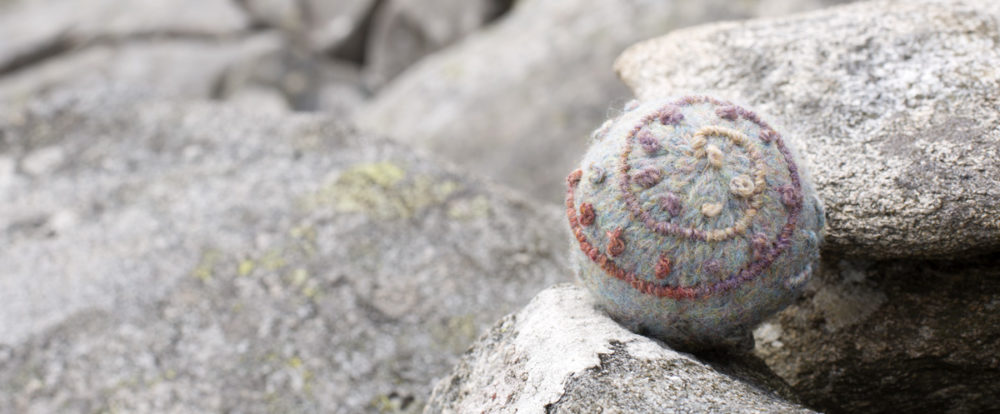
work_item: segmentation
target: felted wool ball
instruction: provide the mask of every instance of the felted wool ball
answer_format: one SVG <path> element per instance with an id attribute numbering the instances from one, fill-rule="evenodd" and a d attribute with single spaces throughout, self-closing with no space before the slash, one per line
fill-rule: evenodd
<path id="1" fill-rule="evenodd" d="M 790 304 L 801 292 L 818 259 L 824 219 L 822 206 L 797 159 L 779 133 L 753 112 L 731 103 L 708 97 L 685 97 L 626 105 L 626 112 L 598 129 L 579 169 L 569 174 L 566 202 L 568 220 L 574 238 L 572 260 L 580 282 L 592 292 L 599 306 L 625 326 L 661 340 L 680 350 L 752 347 L 750 330 L 765 318 Z"/>

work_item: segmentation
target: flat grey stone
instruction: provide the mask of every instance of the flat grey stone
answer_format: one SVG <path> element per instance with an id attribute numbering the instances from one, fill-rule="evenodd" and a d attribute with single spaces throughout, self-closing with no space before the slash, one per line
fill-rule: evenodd
<path id="1" fill-rule="evenodd" d="M 521 307 L 543 287 L 569 278 L 562 252 L 566 242 L 560 215 L 456 171 L 400 145 L 358 131 L 335 118 L 240 110 L 197 101 L 145 101 L 146 92 L 127 86 L 101 86 L 96 90 L 55 92 L 26 105 L 27 110 L 0 117 L 0 292 L 0 412 L 375 412 L 393 407 L 405 412 L 419 411 L 428 397 L 432 378 L 443 376 L 482 329 L 502 315 Z"/>
<path id="2" fill-rule="evenodd" d="M 117 0 L 32 0 L 15 2 L 0 9 L 0 70 L 0 74 L 35 61 L 94 42 L 111 42 L 130 37 L 177 37 L 210 39 L 234 35 L 247 29 L 250 21 L 233 0 L 130 0 L 124 3 Z"/>
<path id="3" fill-rule="evenodd" d="M 109 83 L 140 85 L 148 94 L 162 99 L 191 98 L 212 98 L 220 81 L 230 68 L 254 62 L 257 57 L 273 53 L 282 48 L 282 41 L 274 32 L 262 33 L 213 41 L 197 39 L 162 39 L 151 41 L 129 41 L 121 43 L 99 44 L 59 54 L 22 70 L 0 77 L 0 102 L 6 103 L 5 110 L 13 111 L 31 101 L 38 95 L 46 91 L 87 87 Z"/>
<path id="4" fill-rule="evenodd" d="M 560 285 L 541 292 L 521 311 L 503 318 L 466 353 L 451 374 L 438 382 L 425 413 L 508 412 L 528 413 L 591 412 L 618 413 L 688 412 L 813 412 L 782 399 L 759 383 L 755 384 L 724 374 L 691 355 L 675 352 L 659 342 L 630 332 L 596 309 L 587 291 L 575 285 Z M 729 360 L 721 365 L 740 365 Z"/>
<path id="5" fill-rule="evenodd" d="M 827 210 L 827 250 L 883 259 L 916 256 L 939 257 L 1000 249 L 1000 106 L 1000 51 L 995 44 L 1000 32 L 1000 4 L 988 0 L 950 1 L 880 1 L 855 4 L 792 17 L 710 25 L 679 31 L 632 46 L 621 55 L 614 68 L 642 100 L 691 93 L 735 99 L 758 110 L 799 144 Z"/>

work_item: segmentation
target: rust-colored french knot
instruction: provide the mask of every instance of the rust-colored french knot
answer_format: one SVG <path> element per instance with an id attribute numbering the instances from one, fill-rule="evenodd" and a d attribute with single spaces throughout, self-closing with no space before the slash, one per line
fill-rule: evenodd
<path id="1" fill-rule="evenodd" d="M 716 108 L 717 115 L 721 118 L 734 121 L 738 119 L 740 114 L 739 108 L 735 106 L 731 105 L 727 105 Z"/>
<path id="2" fill-rule="evenodd" d="M 587 226 L 592 225 L 595 221 L 596 215 L 593 207 L 591 203 L 582 203 L 580 207 L 580 224 Z"/>
<path id="3" fill-rule="evenodd" d="M 625 248 L 625 243 L 622 237 L 622 228 L 618 228 L 613 231 L 608 231 L 607 235 L 609 239 L 607 248 L 607 252 L 610 256 L 615 257 L 619 256 L 624 252 Z"/>
<path id="4" fill-rule="evenodd" d="M 785 185 L 777 188 L 778 193 L 783 204 L 787 207 L 794 207 L 798 205 L 802 202 L 801 197 L 801 193 L 794 187 L 790 185 Z"/>
<path id="5" fill-rule="evenodd" d="M 658 261 L 655 266 L 654 270 L 655 276 L 659 279 L 664 279 L 670 274 L 671 270 L 671 261 L 667 255 L 661 255 Z"/>
<path id="6" fill-rule="evenodd" d="M 567 178 L 567 183 L 572 187 L 576 187 L 580 181 L 583 173 L 581 169 L 575 169 Z"/>
<path id="7" fill-rule="evenodd" d="M 765 234 L 761 233 L 755 233 L 751 238 L 751 243 L 753 254 L 757 257 L 762 257 L 767 253 L 771 246 L 771 242 Z"/>

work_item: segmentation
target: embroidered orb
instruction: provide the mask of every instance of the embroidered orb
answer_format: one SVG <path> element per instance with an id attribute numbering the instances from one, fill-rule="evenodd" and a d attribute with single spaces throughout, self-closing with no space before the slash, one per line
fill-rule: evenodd
<path id="1" fill-rule="evenodd" d="M 652 101 L 633 106 L 593 134 L 593 142 L 578 170 L 570 174 L 566 202 L 567 218 L 575 240 L 572 260 L 579 279 L 595 296 L 598 304 L 620 323 L 683 350 L 753 346 L 749 331 L 765 318 L 789 305 L 801 292 L 818 259 L 824 221 L 823 208 L 804 172 L 782 136 L 754 113 L 734 104 L 707 97 L 684 97 L 679 99 Z"/>

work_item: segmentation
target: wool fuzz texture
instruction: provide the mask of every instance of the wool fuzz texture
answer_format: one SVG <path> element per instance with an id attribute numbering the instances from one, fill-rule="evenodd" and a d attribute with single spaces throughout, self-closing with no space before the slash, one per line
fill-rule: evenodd
<path id="1" fill-rule="evenodd" d="M 595 296 L 599 305 L 624 326 L 657 338 L 681 350 L 748 347 L 749 330 L 765 318 L 790 304 L 801 292 L 818 259 L 824 221 L 822 205 L 785 139 L 757 114 L 735 104 L 708 97 L 693 97 L 626 104 L 626 113 L 606 123 L 592 135 L 593 142 L 580 167 L 567 177 L 566 212 L 573 238 L 572 260 L 579 279 Z"/>

